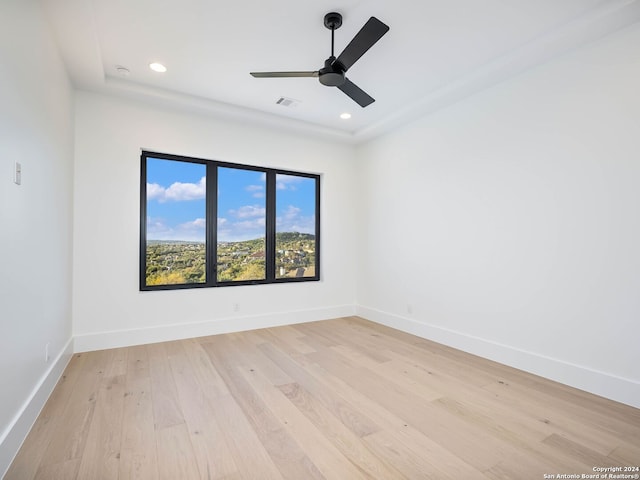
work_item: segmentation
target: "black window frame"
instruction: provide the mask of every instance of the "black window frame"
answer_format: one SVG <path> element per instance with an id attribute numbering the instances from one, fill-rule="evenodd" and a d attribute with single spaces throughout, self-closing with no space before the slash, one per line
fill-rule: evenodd
<path id="1" fill-rule="evenodd" d="M 320 184 L 321 175 L 311 173 L 241 164 L 142 150 L 141 154 L 140 195 L 140 240 L 139 285 L 140 291 L 171 290 L 284 283 L 294 283 L 320 280 Z M 206 281 L 202 283 L 146 285 L 147 249 L 147 162 L 149 158 L 206 165 L 206 195 L 205 200 L 206 216 L 205 257 Z M 218 281 L 217 268 L 217 239 L 218 219 L 217 171 L 218 167 L 257 171 L 265 173 L 266 177 L 265 258 L 265 278 L 258 280 L 244 280 Z M 313 179 L 315 183 L 315 271 L 313 276 L 276 278 L 276 175 L 286 175 Z"/>

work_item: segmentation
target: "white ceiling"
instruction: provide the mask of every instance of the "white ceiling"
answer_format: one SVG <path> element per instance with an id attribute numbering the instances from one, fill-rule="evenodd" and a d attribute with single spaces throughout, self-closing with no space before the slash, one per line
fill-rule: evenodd
<path id="1" fill-rule="evenodd" d="M 250 121 L 357 142 L 366 140 L 412 119 L 448 105 L 572 49 L 640 20 L 640 0 L 396 0 L 392 2 L 381 0 L 246 0 L 237 2 L 209 0 L 42 0 L 73 82 L 78 88 L 127 96 Z M 330 53 L 330 31 L 323 26 L 323 16 L 332 10 L 343 14 L 343 26 L 336 31 L 336 57 L 371 15 L 388 24 L 391 30 L 348 71 L 347 76 L 377 101 L 363 109 L 336 88 L 322 86 L 316 78 L 258 79 L 249 76 L 249 71 L 298 70 L 318 70 Z M 147 66 L 156 60 L 169 68 L 165 74 L 153 73 Z M 293 109 L 275 104 L 281 96 L 300 101 Z M 131 74 L 125 78 L 115 70 L 118 65 L 128 68 Z M 352 113 L 350 121 L 338 118 L 342 111 Z"/>

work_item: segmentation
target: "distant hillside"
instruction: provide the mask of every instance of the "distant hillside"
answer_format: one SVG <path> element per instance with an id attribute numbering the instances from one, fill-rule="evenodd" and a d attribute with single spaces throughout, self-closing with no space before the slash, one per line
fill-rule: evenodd
<path id="1" fill-rule="evenodd" d="M 204 244 L 204 241 L 201 242 L 199 241 L 177 240 L 148 240 L 147 243 L 149 245 L 175 244 Z"/>
<path id="2" fill-rule="evenodd" d="M 206 250 L 204 242 L 169 240 L 149 240 L 147 244 L 146 259 L 146 285 L 158 285 L 200 283 L 206 282 Z M 230 242 L 218 242 L 216 252 L 217 274 L 219 282 L 263 279 L 265 275 L 265 239 L 263 237 L 251 240 Z M 315 235 L 296 232 L 278 232 L 276 236 L 276 278 L 303 276 L 313 276 L 315 271 Z"/>
<path id="3" fill-rule="evenodd" d="M 277 232 L 276 235 L 276 241 L 279 242 L 305 241 L 315 240 L 315 235 L 311 234 L 302 233 L 294 232 Z"/>

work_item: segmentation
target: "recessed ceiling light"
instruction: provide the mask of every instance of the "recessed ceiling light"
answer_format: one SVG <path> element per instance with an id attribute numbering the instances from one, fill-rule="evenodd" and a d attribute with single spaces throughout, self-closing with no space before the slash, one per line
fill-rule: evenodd
<path id="1" fill-rule="evenodd" d="M 341 114 L 340 113 L 340 118 L 346 120 L 351 118 L 351 114 L 346 112 Z"/>
<path id="2" fill-rule="evenodd" d="M 151 63 L 149 66 L 152 70 L 156 72 L 163 73 L 167 71 L 167 69 L 163 64 L 159 63 Z"/>

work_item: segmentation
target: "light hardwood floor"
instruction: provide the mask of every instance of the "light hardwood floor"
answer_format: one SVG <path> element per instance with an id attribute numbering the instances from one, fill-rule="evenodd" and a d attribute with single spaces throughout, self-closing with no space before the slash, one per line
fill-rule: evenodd
<path id="1" fill-rule="evenodd" d="M 640 466 L 640 410 L 636 409 L 354 317 L 334 320 L 74 355 L 8 473 L 5 480 L 142 479 L 294 479 L 543 479 L 545 474 L 593 474 L 593 467 Z"/>

